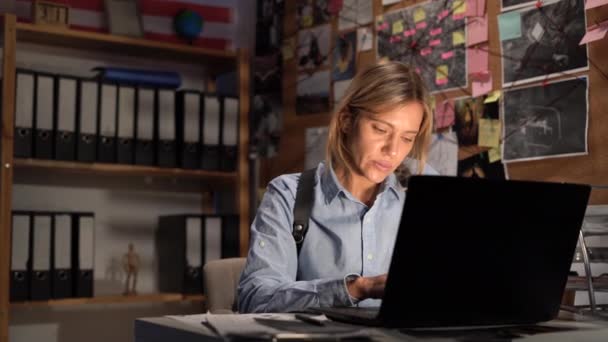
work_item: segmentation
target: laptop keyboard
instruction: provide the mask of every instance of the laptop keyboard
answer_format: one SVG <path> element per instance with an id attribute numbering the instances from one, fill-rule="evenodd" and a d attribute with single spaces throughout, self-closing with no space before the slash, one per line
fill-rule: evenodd
<path id="1" fill-rule="evenodd" d="M 377 318 L 379 311 L 379 307 L 329 307 L 320 309 L 323 313 L 330 314 L 334 314 L 355 317 L 368 320 L 372 320 Z"/>

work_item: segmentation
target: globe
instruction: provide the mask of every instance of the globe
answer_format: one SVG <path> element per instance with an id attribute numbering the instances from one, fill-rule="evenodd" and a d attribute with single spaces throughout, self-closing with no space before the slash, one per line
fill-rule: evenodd
<path id="1" fill-rule="evenodd" d="M 202 16 L 198 13 L 192 10 L 184 9 L 179 12 L 174 18 L 174 25 L 177 35 L 187 40 L 192 41 L 197 38 L 202 30 L 203 26 L 203 20 Z"/>

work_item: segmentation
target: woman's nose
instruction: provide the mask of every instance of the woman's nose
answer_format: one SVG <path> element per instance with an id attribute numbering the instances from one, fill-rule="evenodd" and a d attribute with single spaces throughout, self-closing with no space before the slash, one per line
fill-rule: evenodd
<path id="1" fill-rule="evenodd" d="M 385 146 L 385 151 L 388 155 L 392 156 L 396 156 L 398 153 L 399 146 L 398 141 L 399 140 L 393 137 L 391 137 L 386 141 Z"/>

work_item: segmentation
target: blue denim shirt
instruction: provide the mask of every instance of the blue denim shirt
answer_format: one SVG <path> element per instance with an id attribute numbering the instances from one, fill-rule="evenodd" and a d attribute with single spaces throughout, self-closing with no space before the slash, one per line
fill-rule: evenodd
<path id="1" fill-rule="evenodd" d="M 353 301 L 346 289 L 345 278 L 350 275 L 375 276 L 389 272 L 388 271 L 406 194 L 393 173 L 384 181 L 372 206 L 368 207 L 347 191 L 338 181 L 333 171 L 322 162 L 317 168 L 315 177 L 314 202 L 308 229 L 299 258 L 292 233 L 293 211 L 297 186 L 300 174 L 291 174 L 279 176 L 270 182 L 251 227 L 250 247 L 246 265 L 240 279 L 238 290 L 238 307 L 240 312 L 282 312 L 300 310 L 313 306 L 353 306 Z M 358 306 L 380 306 L 380 300 L 369 299 L 358 302 Z M 424 173 L 435 173 L 428 166 Z"/>

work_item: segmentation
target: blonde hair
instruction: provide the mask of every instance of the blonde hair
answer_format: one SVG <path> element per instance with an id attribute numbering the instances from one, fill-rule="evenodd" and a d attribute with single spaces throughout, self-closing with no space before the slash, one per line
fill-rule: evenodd
<path id="1" fill-rule="evenodd" d="M 381 110 L 391 109 L 413 102 L 419 102 L 423 108 L 423 118 L 412 149 L 408 155 L 411 158 L 418 160 L 417 174 L 422 173 L 426 162 L 428 147 L 430 143 L 432 130 L 432 116 L 429 104 L 429 95 L 421 77 L 408 66 L 399 62 L 386 62 L 381 64 L 377 64 L 358 74 L 352 81 L 334 112 L 329 127 L 326 156 L 327 162 L 335 168 L 344 167 L 350 174 L 355 170 L 353 159 L 348 147 L 348 136 L 342 129 L 348 116 L 354 126 L 362 113 L 369 113 L 374 114 Z M 400 173 L 405 172 L 400 167 L 395 171 Z"/>

